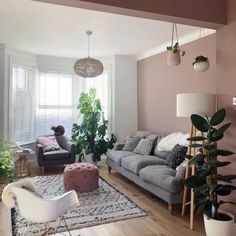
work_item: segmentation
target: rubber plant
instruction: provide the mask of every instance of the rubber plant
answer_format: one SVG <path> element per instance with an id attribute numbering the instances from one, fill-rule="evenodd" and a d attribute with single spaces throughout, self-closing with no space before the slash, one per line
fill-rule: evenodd
<path id="1" fill-rule="evenodd" d="M 79 156 L 79 161 L 82 161 L 84 159 L 85 155 L 92 154 L 92 158 L 94 162 L 101 160 L 101 155 L 106 153 L 108 149 L 112 149 L 117 139 L 114 134 L 108 136 L 107 132 L 108 126 L 108 120 L 105 120 L 103 111 L 102 110 L 101 103 L 100 99 L 96 99 L 96 89 L 91 88 L 88 93 L 82 92 L 79 101 L 78 109 L 80 114 L 79 121 L 81 122 L 73 124 L 72 133 L 72 139 L 76 145 L 76 152 Z"/>
<path id="2" fill-rule="evenodd" d="M 202 149 L 202 152 L 198 153 L 194 156 L 189 156 L 189 164 L 194 164 L 198 167 L 195 175 L 191 176 L 185 180 L 185 185 L 190 188 L 193 188 L 195 205 L 199 213 L 204 213 L 209 219 L 222 220 L 224 215 L 219 212 L 219 208 L 222 204 L 229 203 L 235 205 L 235 202 L 225 201 L 219 199 L 219 196 L 225 196 L 231 194 L 236 188 L 232 183 L 232 180 L 236 178 L 236 175 L 223 175 L 218 173 L 218 169 L 227 166 L 231 162 L 223 160 L 225 156 L 229 156 L 233 154 L 231 151 L 219 149 L 217 143 L 223 139 L 225 131 L 231 126 L 231 123 L 221 124 L 225 118 L 226 112 L 224 108 L 222 108 L 215 113 L 211 118 L 205 117 L 195 114 L 190 117 L 193 124 L 203 135 L 189 138 L 193 143 L 189 147 Z"/>

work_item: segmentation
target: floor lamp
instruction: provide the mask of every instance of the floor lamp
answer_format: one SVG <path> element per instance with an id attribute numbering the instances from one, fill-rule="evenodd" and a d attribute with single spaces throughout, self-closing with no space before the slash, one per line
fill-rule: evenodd
<path id="1" fill-rule="evenodd" d="M 215 112 L 215 96 L 214 94 L 192 93 L 183 93 L 181 94 L 177 94 L 176 101 L 176 116 L 178 117 L 182 117 L 189 118 L 190 121 L 190 116 L 193 114 L 205 115 L 209 117 Z M 190 229 L 193 229 L 194 211 L 194 193 L 192 189 L 191 190 L 191 195 L 190 200 L 191 201 L 187 202 L 187 192 L 188 190 L 186 186 L 184 186 L 183 196 L 182 209 L 182 215 L 185 215 L 185 210 L 187 205 L 190 205 Z M 193 175 L 195 174 L 195 166 L 193 165 L 189 166 L 187 163 L 186 168 L 185 175 L 185 179 L 189 177 L 190 174 Z M 190 122 L 190 137 L 196 136 L 196 129 L 193 125 L 191 121 Z M 187 155 L 193 155 L 195 154 L 195 150 L 189 146 Z M 189 144 L 193 143 L 191 142 L 191 140 Z"/>

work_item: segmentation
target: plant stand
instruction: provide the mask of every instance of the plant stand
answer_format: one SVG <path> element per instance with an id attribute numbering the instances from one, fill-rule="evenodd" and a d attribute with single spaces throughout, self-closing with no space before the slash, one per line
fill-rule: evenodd
<path id="1" fill-rule="evenodd" d="M 16 175 L 18 178 L 29 176 L 31 171 L 30 162 L 28 159 L 28 156 L 31 154 L 27 152 L 24 152 L 21 150 L 17 151 L 16 152 L 16 157 L 19 158 L 15 161 L 15 165 Z"/>

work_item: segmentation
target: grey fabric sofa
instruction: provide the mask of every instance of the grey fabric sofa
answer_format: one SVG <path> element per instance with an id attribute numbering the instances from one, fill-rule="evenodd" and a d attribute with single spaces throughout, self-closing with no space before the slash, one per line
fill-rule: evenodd
<path id="1" fill-rule="evenodd" d="M 61 136 L 56 136 L 57 141 L 61 149 L 56 151 L 44 152 L 42 145 L 38 143 L 36 143 L 36 152 L 38 163 L 38 164 L 41 168 L 41 171 L 44 172 L 45 167 L 53 166 L 58 165 L 71 164 L 75 162 L 76 157 L 75 148 L 75 144 L 71 143 L 67 137 L 63 135 Z"/>
<path id="2" fill-rule="evenodd" d="M 139 186 L 152 193 L 158 197 L 162 199 L 168 203 L 168 209 L 171 215 L 172 211 L 173 204 L 178 204 L 182 203 L 182 196 L 184 173 L 184 167 L 179 167 L 177 171 L 165 165 L 165 159 L 168 153 L 162 153 L 158 156 L 152 155 L 148 155 L 144 156 L 128 151 L 123 151 L 122 149 L 124 145 L 120 144 L 116 145 L 114 149 L 107 152 L 107 158 L 106 160 L 108 167 L 109 174 L 113 168 L 115 170 Z"/>

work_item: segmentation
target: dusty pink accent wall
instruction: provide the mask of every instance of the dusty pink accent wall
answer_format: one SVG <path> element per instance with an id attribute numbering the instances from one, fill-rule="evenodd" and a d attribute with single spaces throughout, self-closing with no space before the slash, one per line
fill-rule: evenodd
<path id="1" fill-rule="evenodd" d="M 188 121 L 180 118 L 175 117 L 175 94 L 181 92 L 217 92 L 218 108 L 225 107 L 227 111 L 227 121 L 232 123 L 231 128 L 226 132 L 224 140 L 220 143 L 219 147 L 228 149 L 236 153 L 236 110 L 236 106 L 232 106 L 232 98 L 236 96 L 236 0 L 228 0 L 228 25 L 216 30 L 216 34 L 188 44 L 183 47 L 187 54 L 183 59 L 182 64 L 176 68 L 168 68 L 165 62 L 166 58 L 166 53 L 159 54 L 138 62 L 138 128 L 155 132 L 163 133 L 167 133 L 178 130 L 185 131 L 188 126 Z M 202 73 L 197 73 L 193 71 L 190 63 L 194 57 L 198 52 L 206 54 L 210 58 L 211 64 L 211 68 L 208 72 Z M 219 157 L 220 159 L 229 160 L 232 164 L 221 169 L 218 173 L 231 174 L 236 174 L 236 154 L 229 157 Z M 223 208 L 231 212 L 236 216 L 236 207 L 226 203 Z M 236 201 L 236 190 L 229 196 L 224 198 L 224 200 Z M 233 182 L 236 186 L 236 181 Z"/>
<path id="2" fill-rule="evenodd" d="M 215 93 L 216 91 L 214 72 L 213 68 L 215 67 L 216 56 L 216 38 L 214 34 L 187 44 L 181 48 L 186 51 L 186 55 L 182 59 L 182 63 L 177 67 L 169 67 L 166 62 L 167 54 L 166 52 L 161 53 L 145 59 L 138 62 L 138 128 L 141 130 L 149 130 L 153 132 L 164 133 L 164 134 L 176 131 L 187 131 L 189 127 L 189 120 L 184 118 L 176 118 L 176 93 L 197 92 L 202 92 Z M 193 70 L 192 63 L 195 57 L 202 54 L 209 58 L 211 65 L 210 69 L 204 73 L 198 73 Z"/>
<path id="3" fill-rule="evenodd" d="M 216 44 L 217 62 L 215 70 L 215 75 L 217 87 L 218 97 L 218 103 L 220 107 L 226 107 L 227 111 L 227 117 L 228 121 L 232 122 L 232 126 L 226 134 L 224 142 L 220 143 L 222 147 L 234 151 L 236 154 L 236 106 L 232 106 L 232 98 L 236 96 L 236 0 L 228 0 L 228 20 L 229 24 L 217 30 L 216 37 Z M 236 155 L 234 155 L 229 158 L 224 159 L 232 162 L 232 164 L 222 169 L 225 174 L 236 174 Z M 236 208 L 229 204 L 224 206 L 228 210 L 234 213 L 236 217 Z M 225 199 L 233 200 L 236 203 L 236 190 L 235 192 Z M 236 185 L 236 181 L 234 181 L 235 186 Z"/>

